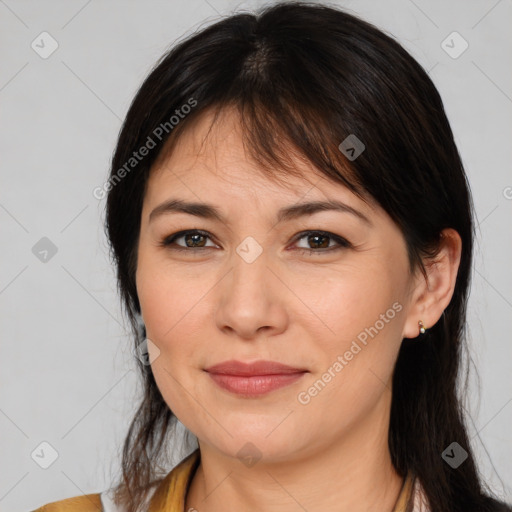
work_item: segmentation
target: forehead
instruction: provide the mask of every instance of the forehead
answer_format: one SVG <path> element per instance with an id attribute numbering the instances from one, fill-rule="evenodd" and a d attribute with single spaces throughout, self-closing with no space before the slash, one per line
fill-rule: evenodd
<path id="1" fill-rule="evenodd" d="M 151 170 L 150 179 L 157 180 L 167 179 L 165 174 L 171 174 L 176 179 L 193 174 L 200 175 L 205 179 L 226 182 L 234 186 L 244 184 L 250 179 L 255 187 L 261 181 L 267 186 L 271 183 L 285 187 L 292 187 L 312 180 L 317 181 L 320 177 L 320 173 L 314 171 L 311 165 L 301 164 L 300 159 L 294 158 L 292 148 L 286 147 L 286 158 L 292 161 L 296 176 L 289 172 L 287 173 L 277 166 L 273 167 L 269 172 L 265 172 L 261 165 L 253 158 L 245 144 L 239 112 L 234 109 L 221 109 L 217 114 L 212 109 L 204 112 L 192 121 L 183 131 L 176 140 L 172 140 L 168 148 L 164 148 L 161 155 Z"/>
<path id="2" fill-rule="evenodd" d="M 333 195 L 361 203 L 361 199 L 340 182 L 335 182 L 324 174 L 288 143 L 279 139 L 279 134 L 275 134 L 277 149 L 282 165 L 262 165 L 254 159 L 246 145 L 238 111 L 234 109 L 224 109 L 218 112 L 218 118 L 212 110 L 204 112 L 191 122 L 168 148 L 164 148 L 151 171 L 148 186 L 148 200 L 155 200 L 164 196 L 170 188 L 184 191 L 187 196 L 207 193 L 208 196 L 227 194 L 257 198 L 273 196 L 293 198 L 322 199 Z M 370 197 L 363 197 L 368 207 L 376 207 Z"/>

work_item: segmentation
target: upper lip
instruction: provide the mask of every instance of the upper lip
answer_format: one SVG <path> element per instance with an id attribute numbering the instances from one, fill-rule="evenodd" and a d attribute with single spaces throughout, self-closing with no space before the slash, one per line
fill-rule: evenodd
<path id="1" fill-rule="evenodd" d="M 234 360 L 230 360 L 216 364 L 205 369 L 205 371 L 211 373 L 244 376 L 267 375 L 275 375 L 297 373 L 308 371 L 303 368 L 294 367 L 273 361 L 260 360 L 252 363 L 246 363 Z"/>

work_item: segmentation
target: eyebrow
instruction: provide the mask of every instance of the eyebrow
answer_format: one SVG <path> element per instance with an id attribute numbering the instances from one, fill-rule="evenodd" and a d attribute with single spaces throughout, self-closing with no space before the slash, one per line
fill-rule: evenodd
<path id="1" fill-rule="evenodd" d="M 321 211 L 335 211 L 349 213 L 355 216 L 370 226 L 373 225 L 369 218 L 358 210 L 342 202 L 335 200 L 317 201 L 297 204 L 281 208 L 277 214 L 277 222 L 281 222 L 305 216 L 314 214 Z M 214 206 L 207 203 L 189 202 L 178 199 L 169 199 L 153 209 L 149 216 L 149 222 L 162 215 L 172 213 L 183 213 L 207 219 L 217 220 L 223 223 L 227 223 L 227 221 L 219 210 Z"/>

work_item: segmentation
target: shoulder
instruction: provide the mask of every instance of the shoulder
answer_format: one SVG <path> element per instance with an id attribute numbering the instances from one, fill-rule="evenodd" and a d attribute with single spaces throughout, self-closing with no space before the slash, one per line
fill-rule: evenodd
<path id="1" fill-rule="evenodd" d="M 31 512 L 103 512 L 102 502 L 100 493 L 91 494 L 73 497 L 49 503 Z"/>

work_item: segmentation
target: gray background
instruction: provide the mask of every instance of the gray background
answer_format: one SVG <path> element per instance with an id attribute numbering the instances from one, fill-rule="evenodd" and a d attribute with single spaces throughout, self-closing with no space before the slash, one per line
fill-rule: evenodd
<path id="1" fill-rule="evenodd" d="M 260 7 L 264 2 L 238 2 L 225 0 L 151 1 L 0 1 L 0 153 L 1 157 L 0 230 L 2 243 L 0 277 L 1 352 L 0 411 L 0 510 L 27 511 L 48 502 L 108 488 L 117 470 L 120 447 L 139 392 L 127 329 L 122 318 L 102 227 L 104 202 L 94 198 L 92 190 L 104 183 L 118 130 L 135 91 L 155 61 L 174 41 L 236 9 Z M 500 495 L 512 500 L 512 405 L 511 358 L 512 274 L 511 268 L 512 156 L 511 0 L 435 0 L 340 1 L 336 2 L 394 35 L 430 73 L 443 98 L 472 187 L 479 226 L 469 314 L 471 354 L 480 376 L 480 383 L 473 376 L 470 386 L 470 433 L 484 477 Z M 44 60 L 30 45 L 46 30 L 59 43 L 56 51 Z M 43 237 L 50 239 L 58 251 L 44 263 L 31 250 Z M 46 440 L 59 454 L 49 469 L 42 469 L 31 456 L 35 449 L 41 463 L 48 462 L 52 451 L 39 445 Z M 441 44 L 454 30 L 470 45 L 464 53 L 453 58 L 464 42 L 450 37 L 451 57 Z"/>

